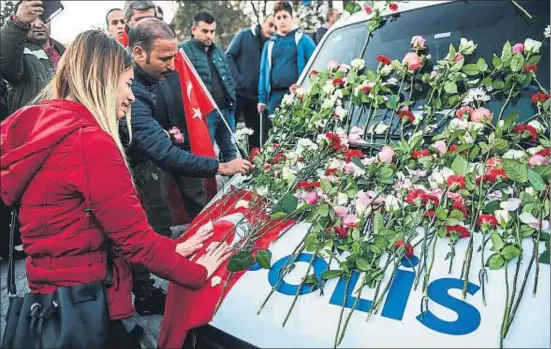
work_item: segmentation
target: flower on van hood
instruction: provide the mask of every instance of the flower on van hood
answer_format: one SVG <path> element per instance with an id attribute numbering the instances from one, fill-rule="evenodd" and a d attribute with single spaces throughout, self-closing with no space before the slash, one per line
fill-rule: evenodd
<path id="1" fill-rule="evenodd" d="M 422 59 L 417 53 L 413 52 L 408 52 L 403 59 L 402 63 L 407 65 L 408 69 L 411 70 L 415 70 L 420 68 L 422 63 Z"/>
<path id="2" fill-rule="evenodd" d="M 530 54 L 539 53 L 540 48 L 542 44 L 540 41 L 534 40 L 530 38 L 527 38 L 524 43 L 524 48 L 525 52 Z"/>
<path id="3" fill-rule="evenodd" d="M 357 58 L 351 61 L 351 67 L 357 70 L 360 70 L 364 68 L 365 64 L 365 60 L 358 58 Z"/>
<path id="4" fill-rule="evenodd" d="M 426 39 L 423 37 L 419 35 L 415 35 L 417 36 L 413 36 L 411 40 L 411 44 L 414 49 L 418 49 L 423 50 L 426 48 Z"/>
<path id="5" fill-rule="evenodd" d="M 472 40 L 468 40 L 464 38 L 461 38 L 460 41 L 459 51 L 461 54 L 465 54 L 469 55 L 473 53 L 477 46 Z"/>

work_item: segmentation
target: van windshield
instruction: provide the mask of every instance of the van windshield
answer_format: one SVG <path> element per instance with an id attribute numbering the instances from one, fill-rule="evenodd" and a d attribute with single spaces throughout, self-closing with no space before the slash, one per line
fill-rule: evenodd
<path id="1" fill-rule="evenodd" d="M 398 19 L 389 19 L 386 24 L 374 32 L 364 56 L 367 68 L 376 70 L 378 63 L 376 59 L 377 55 L 384 55 L 401 61 L 405 54 L 411 50 L 411 38 L 416 35 L 420 35 L 427 39 L 428 57 L 433 64 L 447 56 L 450 44 L 459 47 L 461 37 L 472 40 L 478 45 L 474 55 L 467 58 L 465 64 L 474 63 L 481 57 L 491 66 L 493 54 L 500 55 L 504 44 L 508 41 L 513 45 L 528 38 L 543 42 L 540 52 L 541 58 L 537 73 L 538 80 L 548 90 L 550 77 L 548 62 L 550 58 L 549 39 L 544 38 L 544 28 L 550 24 L 550 1 L 521 1 L 521 5 L 533 18 L 528 18 L 517 9 L 510 1 L 481 1 L 461 2 L 457 1 L 423 8 L 402 13 Z M 335 60 L 342 63 L 348 63 L 358 56 L 365 42 L 367 31 L 366 22 L 350 25 L 337 29 L 330 34 L 315 59 L 310 69 L 324 70 L 329 60 Z M 521 110 L 520 122 L 533 115 L 530 98 L 536 88 L 533 83 L 516 101 L 507 107 L 505 114 L 514 110 Z M 366 120 L 365 110 L 359 108 L 353 115 L 352 122 L 364 128 Z M 411 107 L 412 111 L 421 110 L 426 98 L 426 90 L 416 96 L 417 103 Z M 503 106 L 503 101 L 494 99 L 488 103 L 487 107 L 496 113 Z M 442 130 L 437 128 L 431 135 Z M 372 123 L 382 121 L 372 120 Z M 399 127 L 392 127 L 393 131 Z"/>

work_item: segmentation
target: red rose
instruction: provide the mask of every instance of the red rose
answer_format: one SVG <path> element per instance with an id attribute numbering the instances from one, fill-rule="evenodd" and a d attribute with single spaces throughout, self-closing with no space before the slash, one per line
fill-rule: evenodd
<path id="1" fill-rule="evenodd" d="M 389 4 L 389 8 L 392 12 L 396 12 L 398 9 L 398 4 L 396 3 L 391 3 Z"/>
<path id="2" fill-rule="evenodd" d="M 361 91 L 366 94 L 369 94 L 371 90 L 371 87 L 367 86 L 365 86 L 361 88 Z"/>
<path id="3" fill-rule="evenodd" d="M 537 152 L 536 154 L 539 155 L 546 157 L 550 157 L 551 155 L 551 150 L 548 146 L 547 148 L 545 148 Z"/>
<path id="4" fill-rule="evenodd" d="M 448 235 L 454 232 L 459 234 L 461 238 L 466 238 L 470 237 L 470 233 L 467 228 L 463 227 L 465 226 L 457 225 L 453 226 L 445 225 L 446 229 L 447 229 Z"/>
<path id="5" fill-rule="evenodd" d="M 414 250 L 411 244 L 409 243 L 408 242 L 405 248 L 405 256 L 408 257 L 412 257 L 414 254 Z M 395 242 L 395 247 L 399 249 L 400 248 L 404 245 L 404 241 L 402 240 L 400 240 Z"/>
<path id="6" fill-rule="evenodd" d="M 347 152 L 345 160 L 348 163 L 352 161 L 354 157 L 357 157 L 359 159 L 363 159 L 364 157 L 364 155 L 362 151 L 358 150 L 351 150 Z"/>
<path id="7" fill-rule="evenodd" d="M 264 165 L 264 169 L 265 171 L 269 171 L 272 170 L 272 165 L 267 163 L 265 164 Z"/>
<path id="8" fill-rule="evenodd" d="M 449 147 L 449 151 L 450 153 L 454 153 L 457 150 L 458 146 L 459 145 L 454 144 Z"/>
<path id="9" fill-rule="evenodd" d="M 447 184 L 448 188 L 450 188 L 454 186 L 454 185 L 459 187 L 460 189 L 464 189 L 465 187 L 465 177 L 460 175 L 450 175 L 447 180 Z"/>
<path id="10" fill-rule="evenodd" d="M 383 55 L 378 55 L 376 58 L 379 62 L 384 64 L 385 65 L 390 65 L 391 63 L 391 59 Z"/>
<path id="11" fill-rule="evenodd" d="M 408 119 L 410 123 L 413 123 L 415 121 L 415 117 L 411 111 L 407 110 L 402 110 L 399 114 L 399 118 L 402 119 L 406 118 Z"/>
<path id="12" fill-rule="evenodd" d="M 427 198 L 426 197 L 427 195 L 423 190 L 419 189 L 414 189 L 409 192 L 406 198 L 406 202 L 413 205 L 421 205 L 425 203 L 426 203 Z"/>
<path id="13" fill-rule="evenodd" d="M 537 139 L 537 131 L 533 126 L 524 124 L 521 124 L 517 125 L 511 130 L 515 133 L 519 133 L 521 134 L 525 132 L 529 133 L 533 141 L 536 141 Z"/>
<path id="14" fill-rule="evenodd" d="M 477 223 L 480 228 L 483 224 L 487 224 L 492 227 L 496 227 L 498 224 L 497 218 L 494 215 L 490 214 L 481 214 L 478 219 L 477 222 Z"/>
<path id="15" fill-rule="evenodd" d="M 411 155 L 414 160 L 417 160 L 422 157 L 428 157 L 432 155 L 428 149 L 423 149 L 421 150 L 413 151 Z"/>
<path id="16" fill-rule="evenodd" d="M 280 152 L 281 153 L 278 153 L 274 156 L 273 161 L 276 164 L 280 162 L 281 160 L 285 161 L 287 159 L 285 154 Z"/>
<path id="17" fill-rule="evenodd" d="M 317 181 L 312 183 L 313 187 L 318 188 L 322 187 L 321 186 L 321 185 L 320 181 Z"/>
<path id="18" fill-rule="evenodd" d="M 343 86 L 344 84 L 344 80 L 341 78 L 334 78 L 333 81 L 333 85 L 336 86 Z"/>
<path id="19" fill-rule="evenodd" d="M 254 147 L 251 151 L 250 155 L 249 156 L 249 161 L 252 162 L 253 162 L 254 158 L 259 155 L 261 150 L 260 149 L 259 147 Z"/>
<path id="20" fill-rule="evenodd" d="M 338 171 L 338 169 L 336 168 L 330 168 L 326 170 L 325 173 L 326 176 L 333 175 L 335 175 Z"/>
<path id="21" fill-rule="evenodd" d="M 273 143 L 272 146 L 274 149 L 279 149 L 280 147 L 280 145 L 276 143 Z"/>
<path id="22" fill-rule="evenodd" d="M 532 104 L 533 102 L 535 104 L 539 102 L 544 103 L 548 98 L 549 100 L 549 94 L 547 93 L 541 92 L 537 92 L 539 93 L 535 93 L 531 98 Z"/>
<path id="23" fill-rule="evenodd" d="M 425 214 L 425 216 L 432 219 L 435 215 L 435 211 L 433 210 L 428 210 Z"/>
<path id="24" fill-rule="evenodd" d="M 373 10 L 371 6 L 365 6 L 365 8 L 364 9 L 367 14 L 368 15 L 372 14 Z"/>
<path id="25" fill-rule="evenodd" d="M 314 70 L 313 69 L 310 73 L 311 76 L 317 76 L 319 74 L 318 71 Z"/>
<path id="26" fill-rule="evenodd" d="M 346 228 L 340 227 L 335 227 L 335 230 L 339 237 L 344 239 L 345 238 L 348 236 L 348 232 Z"/>
<path id="27" fill-rule="evenodd" d="M 537 66 L 534 64 L 528 64 L 530 65 L 526 65 L 523 70 L 526 72 L 533 72 L 533 73 L 537 72 Z"/>

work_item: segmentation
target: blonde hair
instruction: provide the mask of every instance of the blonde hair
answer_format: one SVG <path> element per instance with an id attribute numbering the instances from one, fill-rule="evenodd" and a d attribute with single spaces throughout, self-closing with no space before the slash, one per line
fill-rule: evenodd
<path id="1" fill-rule="evenodd" d="M 126 162 L 125 152 L 119 134 L 119 123 L 116 116 L 117 107 L 116 103 L 119 82 L 122 74 L 132 67 L 132 60 L 129 52 L 113 38 L 98 30 L 88 30 L 78 35 L 68 47 L 60 61 L 54 78 L 31 103 L 38 103 L 43 100 L 54 99 L 65 99 L 70 98 L 85 106 L 94 117 L 102 129 L 112 137 Z M 128 130 L 131 139 L 131 129 L 130 124 L 131 116 L 130 107 L 126 115 Z"/>

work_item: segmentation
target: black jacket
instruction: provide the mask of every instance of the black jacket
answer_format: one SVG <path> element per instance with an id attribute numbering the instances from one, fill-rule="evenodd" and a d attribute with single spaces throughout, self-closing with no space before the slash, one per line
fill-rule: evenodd
<path id="1" fill-rule="evenodd" d="M 262 37 L 260 26 L 258 24 L 250 28 L 242 29 L 233 39 L 226 52 L 236 87 L 236 92 L 237 96 L 253 100 L 258 100 L 258 84 L 260 72 L 260 65 L 263 46 L 265 41 Z"/>
<path id="2" fill-rule="evenodd" d="M 156 102 L 158 81 L 150 77 L 135 64 L 135 77 L 132 87 L 136 100 L 132 105 L 131 118 L 132 140 L 127 151 L 131 167 L 150 159 L 156 166 L 167 172 L 191 177 L 204 178 L 214 177 L 218 170 L 218 160 L 192 154 L 175 146 L 164 131 L 163 127 L 153 118 Z M 128 140 L 128 133 L 122 124 L 123 140 Z"/>
<path id="3" fill-rule="evenodd" d="M 328 28 L 324 26 L 323 26 L 319 28 L 318 28 L 315 33 L 314 36 L 314 40 L 316 44 L 316 45 L 320 43 L 323 37 L 324 37 L 328 30 Z"/>

